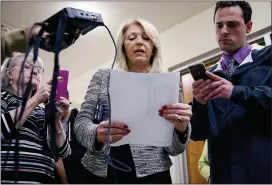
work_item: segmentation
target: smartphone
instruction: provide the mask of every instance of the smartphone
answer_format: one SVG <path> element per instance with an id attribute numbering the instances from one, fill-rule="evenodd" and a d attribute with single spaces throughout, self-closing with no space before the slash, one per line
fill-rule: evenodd
<path id="1" fill-rule="evenodd" d="M 56 95 L 55 99 L 56 101 L 60 100 L 60 97 L 65 97 L 67 96 L 68 84 L 69 71 L 65 70 L 59 70 L 57 82 L 56 89 Z"/>
<path id="2" fill-rule="evenodd" d="M 188 67 L 188 69 L 190 72 L 194 80 L 196 81 L 200 79 L 202 79 L 207 80 L 208 78 L 208 76 L 204 73 L 206 72 L 206 68 L 204 64 L 202 63 L 197 63 L 199 64 L 192 65 Z"/>

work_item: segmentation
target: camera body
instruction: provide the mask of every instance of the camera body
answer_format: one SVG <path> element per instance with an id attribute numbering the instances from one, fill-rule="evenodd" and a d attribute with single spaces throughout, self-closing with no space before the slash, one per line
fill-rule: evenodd
<path id="1" fill-rule="evenodd" d="M 71 45 L 77 40 L 80 35 L 80 34 L 84 35 L 98 26 L 103 26 L 104 24 L 101 14 L 86 11 L 68 7 L 70 8 L 65 8 L 55 14 L 41 23 L 37 23 L 35 24 L 40 25 L 43 27 L 43 31 L 47 32 L 49 35 L 44 39 L 42 39 L 39 46 L 40 48 L 49 52 L 54 52 L 54 48 L 56 41 L 56 35 L 58 31 L 59 20 L 60 22 L 62 17 L 63 19 L 64 17 L 64 23 L 65 27 L 64 32 L 64 38 L 61 45 L 61 50 L 65 49 Z"/>

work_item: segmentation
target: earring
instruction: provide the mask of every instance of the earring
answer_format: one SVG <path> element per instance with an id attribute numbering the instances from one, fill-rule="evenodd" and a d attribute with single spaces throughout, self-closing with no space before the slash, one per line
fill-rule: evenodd
<path id="1" fill-rule="evenodd" d="M 10 79 L 8 80 L 10 80 L 9 83 L 10 84 L 12 84 L 13 80 L 12 78 Z"/>

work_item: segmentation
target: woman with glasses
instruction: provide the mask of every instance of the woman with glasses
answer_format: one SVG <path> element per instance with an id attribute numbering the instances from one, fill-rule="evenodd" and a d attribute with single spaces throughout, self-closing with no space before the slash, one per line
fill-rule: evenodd
<path id="1" fill-rule="evenodd" d="M 17 181 L 17 183 L 52 183 L 54 178 L 55 161 L 47 143 L 46 138 L 45 112 L 41 104 L 47 101 L 51 90 L 51 81 L 45 84 L 41 84 L 41 78 L 44 72 L 42 60 L 39 58 L 34 64 L 32 59 L 34 55 L 30 54 L 23 65 L 24 76 L 21 75 L 19 87 L 18 84 L 23 59 L 24 60 L 25 54 L 21 53 L 16 53 L 10 58 L 6 59 L 1 70 L 1 183 L 13 183 Z M 70 147 L 62 126 L 60 119 L 69 109 L 70 104 L 68 100 L 62 97 L 57 104 L 56 102 L 56 111 L 57 109 L 55 124 L 56 134 L 55 132 L 58 157 L 67 157 L 70 153 Z M 27 85 L 31 79 L 31 91 L 31 92 L 23 112 L 21 119 L 18 119 Z M 33 76 L 31 77 L 31 72 L 33 69 Z M 18 163 L 14 162 L 18 159 Z"/>

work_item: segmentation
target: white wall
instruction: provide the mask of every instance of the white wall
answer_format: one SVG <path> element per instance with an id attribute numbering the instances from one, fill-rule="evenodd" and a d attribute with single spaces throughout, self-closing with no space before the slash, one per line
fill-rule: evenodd
<path id="1" fill-rule="evenodd" d="M 215 38 L 215 32 L 213 20 L 214 7 L 211 7 L 179 24 L 161 33 L 161 37 L 162 53 L 164 61 L 164 67 L 167 71 L 168 68 L 188 60 L 209 51 L 217 48 L 217 44 Z M 253 15 L 252 14 L 253 28 L 251 34 L 264 28 L 271 26 L 271 2 L 250 2 L 252 7 Z"/>
<path id="2" fill-rule="evenodd" d="M 89 84 L 92 77 L 98 69 L 109 68 L 111 67 L 113 61 L 108 61 L 95 68 L 91 69 L 86 73 L 70 80 L 69 84 L 76 84 L 76 90 L 73 89 L 73 86 L 69 86 L 70 92 L 71 101 L 73 102 L 72 107 L 79 108 L 80 108 L 81 104 L 83 101 Z"/>

